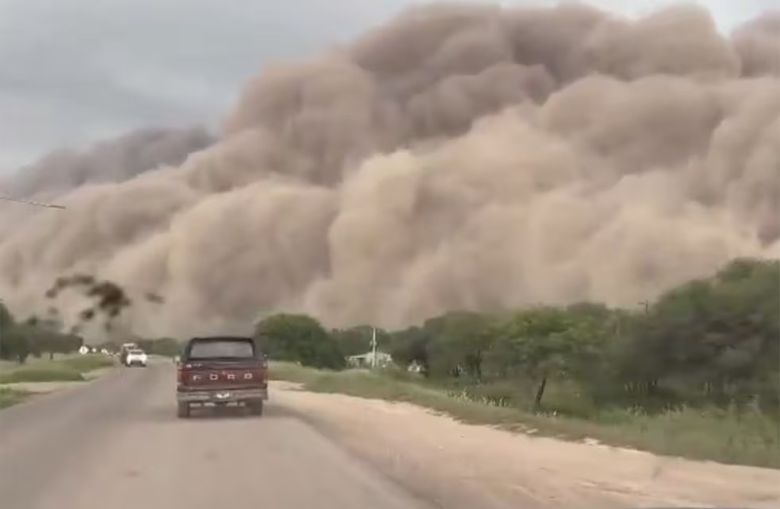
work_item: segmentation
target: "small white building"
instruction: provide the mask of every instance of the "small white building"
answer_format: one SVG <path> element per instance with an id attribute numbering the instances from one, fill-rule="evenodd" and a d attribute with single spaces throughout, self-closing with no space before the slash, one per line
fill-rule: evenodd
<path id="1" fill-rule="evenodd" d="M 376 354 L 376 362 L 374 365 L 374 352 L 369 352 L 364 354 L 351 356 L 347 358 L 348 365 L 352 367 L 358 367 L 360 368 L 376 366 L 377 367 L 385 367 L 393 363 L 392 358 L 390 354 L 377 351 Z"/>

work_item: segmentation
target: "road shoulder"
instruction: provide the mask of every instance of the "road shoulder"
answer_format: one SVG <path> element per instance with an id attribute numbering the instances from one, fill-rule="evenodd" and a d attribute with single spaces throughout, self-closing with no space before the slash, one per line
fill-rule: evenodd
<path id="1" fill-rule="evenodd" d="M 336 441 L 418 494 L 444 507 L 498 509 L 522 507 L 599 507 L 708 505 L 774 508 L 780 506 L 780 471 L 776 470 L 687 460 L 589 443 L 570 442 L 509 432 L 487 426 L 467 425 L 415 405 L 332 394 L 313 393 L 300 390 L 295 384 L 274 381 L 272 390 L 275 402 L 307 419 Z"/>

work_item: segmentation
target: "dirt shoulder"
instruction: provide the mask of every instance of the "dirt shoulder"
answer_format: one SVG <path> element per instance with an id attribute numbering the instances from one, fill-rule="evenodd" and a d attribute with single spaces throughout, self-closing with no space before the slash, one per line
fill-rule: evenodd
<path id="1" fill-rule="evenodd" d="M 415 405 L 332 394 L 311 393 L 298 390 L 296 385 L 279 381 L 273 387 L 273 401 L 308 419 L 350 450 L 417 493 L 445 508 L 501 509 L 562 507 L 571 508 L 649 506 L 704 506 L 768 508 L 780 508 L 780 470 L 726 465 L 659 456 L 648 453 L 590 443 L 579 443 L 513 433 L 486 426 L 467 425 Z"/>

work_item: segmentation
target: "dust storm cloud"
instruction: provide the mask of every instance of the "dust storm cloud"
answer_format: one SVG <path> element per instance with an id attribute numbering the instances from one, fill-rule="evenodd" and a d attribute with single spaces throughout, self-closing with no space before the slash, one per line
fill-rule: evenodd
<path id="1" fill-rule="evenodd" d="M 564 303 L 588 299 L 632 307 L 685 280 L 710 273 L 734 256 L 780 256 L 780 87 L 778 15 L 767 14 L 726 37 L 718 33 L 708 12 L 694 7 L 671 8 L 633 22 L 579 5 L 537 10 L 437 5 L 412 9 L 348 45 L 305 60 L 268 66 L 246 86 L 217 143 L 190 155 L 184 162 L 153 169 L 121 182 L 83 182 L 58 198 L 69 207 L 66 213 L 38 212 L 21 223 L 0 225 L 0 291 L 16 309 L 31 312 L 44 304 L 42 294 L 56 276 L 85 270 L 124 284 L 132 292 L 152 292 L 165 296 L 165 304 L 136 308 L 129 319 L 140 333 L 175 334 L 245 328 L 260 314 L 278 310 L 308 311 L 333 326 L 367 321 L 386 326 L 401 326 L 453 308 L 496 309 L 535 303 Z"/>
<path id="2" fill-rule="evenodd" d="M 116 138 L 98 143 L 83 152 L 64 149 L 53 152 L 34 164 L 20 170 L 14 177 L 3 183 L 5 190 L 14 195 L 30 196 L 45 193 L 61 193 L 89 183 L 123 181 L 161 165 L 181 164 L 189 153 L 207 147 L 212 141 L 211 137 L 203 128 L 179 129 L 150 128 L 137 130 Z"/>

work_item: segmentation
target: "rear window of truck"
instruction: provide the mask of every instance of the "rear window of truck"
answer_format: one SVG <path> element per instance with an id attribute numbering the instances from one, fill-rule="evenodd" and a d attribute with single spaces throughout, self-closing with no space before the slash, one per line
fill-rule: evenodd
<path id="1" fill-rule="evenodd" d="M 188 359 L 243 359 L 255 357 L 255 346 L 253 341 L 249 339 L 217 338 L 219 339 L 197 339 L 192 341 L 189 348 Z"/>

